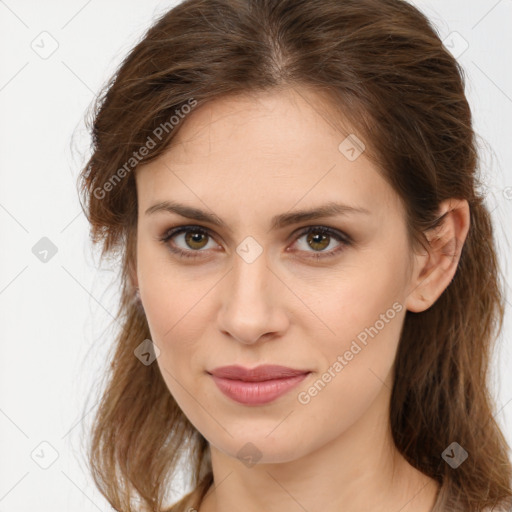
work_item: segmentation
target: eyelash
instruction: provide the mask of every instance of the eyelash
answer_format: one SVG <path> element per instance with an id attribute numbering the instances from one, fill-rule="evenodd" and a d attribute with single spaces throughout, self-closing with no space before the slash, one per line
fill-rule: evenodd
<path id="1" fill-rule="evenodd" d="M 335 249 L 324 253 L 320 252 L 305 257 L 319 260 L 325 258 L 333 257 L 337 255 L 347 247 L 353 244 L 352 239 L 344 233 L 325 226 L 309 226 L 297 235 L 295 241 L 312 232 L 330 236 L 342 244 Z M 185 250 L 174 247 L 167 243 L 177 235 L 185 232 L 192 232 L 208 236 L 214 238 L 208 229 L 197 226 L 180 226 L 167 231 L 162 237 L 158 237 L 159 241 L 166 245 L 170 251 L 182 258 L 196 258 L 201 257 L 200 253 L 206 251 L 200 250 Z"/>

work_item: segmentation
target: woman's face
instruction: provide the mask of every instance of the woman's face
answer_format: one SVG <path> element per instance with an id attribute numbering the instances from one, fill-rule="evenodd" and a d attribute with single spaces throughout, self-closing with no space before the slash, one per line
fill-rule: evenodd
<path id="1" fill-rule="evenodd" d="M 388 401 L 392 380 L 391 372 L 410 291 L 411 262 L 403 208 L 394 190 L 387 184 L 354 141 L 334 129 L 322 114 L 314 95 L 289 91 L 217 100 L 190 112 L 172 147 L 164 155 L 137 170 L 138 216 L 137 257 L 137 282 L 153 340 L 160 352 L 156 361 L 171 393 L 189 420 L 214 447 L 234 457 L 252 456 L 263 462 L 286 462 L 308 454 L 362 423 L 376 403 Z M 264 384 L 219 380 L 210 374 L 215 368 L 235 364 L 249 369 L 262 365 L 279 365 L 308 372 L 295 378 Z M 293 215 L 298 212 L 321 209 L 330 203 L 352 208 L 318 217 Z M 204 211 L 211 218 L 194 219 L 191 210 L 184 217 L 163 204 Z M 172 228 L 188 226 L 162 242 Z M 287 391 L 276 397 L 275 390 Z"/>

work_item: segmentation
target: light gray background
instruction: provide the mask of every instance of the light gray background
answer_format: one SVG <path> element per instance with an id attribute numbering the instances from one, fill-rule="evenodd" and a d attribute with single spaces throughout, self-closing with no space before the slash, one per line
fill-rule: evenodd
<path id="1" fill-rule="evenodd" d="M 0 168 L 1 176 L 0 199 L 0 309 L 2 316 L 0 372 L 0 512 L 36 510 L 42 512 L 111 510 L 95 488 L 83 462 L 81 432 L 89 423 L 95 403 L 84 403 L 91 389 L 99 385 L 112 335 L 110 325 L 116 306 L 115 268 L 98 268 L 98 261 L 88 242 L 88 226 L 77 199 L 76 177 L 87 156 L 89 140 L 83 126 L 83 116 L 95 94 L 156 16 L 174 5 L 175 1 L 74 0 L 70 1 L 0 0 Z M 483 166 L 487 177 L 489 204 L 493 211 L 500 248 L 501 264 L 507 280 L 507 316 L 494 371 L 497 418 L 512 444 L 511 308 L 510 242 L 505 234 L 512 222 L 512 151 L 511 138 L 512 94 L 511 49 L 512 1 L 429 0 L 416 3 L 433 21 L 467 72 L 467 93 L 473 109 L 476 129 L 481 138 Z M 48 237 L 58 250 L 45 264 L 31 250 L 42 237 Z"/>

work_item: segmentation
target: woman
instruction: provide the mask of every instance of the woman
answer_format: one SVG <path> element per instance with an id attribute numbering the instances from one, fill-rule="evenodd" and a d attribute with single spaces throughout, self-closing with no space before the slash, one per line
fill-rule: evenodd
<path id="1" fill-rule="evenodd" d="M 98 100 L 92 125 L 93 153 L 80 178 L 93 241 L 102 243 L 102 254 L 120 254 L 122 293 L 119 315 L 122 327 L 91 437 L 90 466 L 97 485 L 116 510 L 162 510 L 179 471 L 190 471 L 192 492 L 166 510 L 207 512 L 233 510 L 455 511 L 506 510 L 512 496 L 508 446 L 495 420 L 487 379 L 492 344 L 501 327 L 504 308 L 490 217 L 478 188 L 476 147 L 462 71 L 422 13 L 402 0 L 187 0 L 165 14 L 131 51 Z"/>

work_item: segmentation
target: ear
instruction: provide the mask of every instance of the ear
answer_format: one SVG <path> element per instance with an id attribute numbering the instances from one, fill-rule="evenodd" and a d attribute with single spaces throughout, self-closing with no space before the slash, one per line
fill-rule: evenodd
<path id="1" fill-rule="evenodd" d="M 470 212 L 468 202 L 463 199 L 456 199 L 452 198 L 442 202 L 440 206 L 439 215 L 444 217 L 439 225 L 425 232 L 428 243 L 427 250 L 420 254 L 413 254 L 413 269 L 410 282 L 410 291 L 405 300 L 406 309 L 413 312 L 421 312 L 429 308 L 435 302 L 448 286 L 454 277 L 460 258 L 461 251 L 469 230 L 470 222 Z"/>

